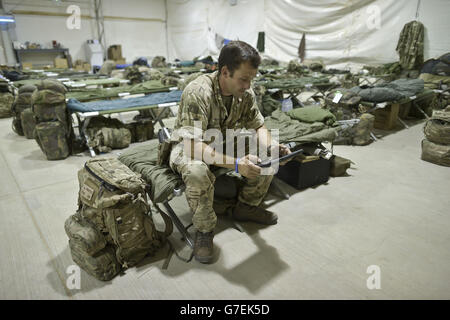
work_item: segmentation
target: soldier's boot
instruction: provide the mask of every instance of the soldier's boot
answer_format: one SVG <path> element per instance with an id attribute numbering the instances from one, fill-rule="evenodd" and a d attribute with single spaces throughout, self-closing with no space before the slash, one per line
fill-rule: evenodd
<path id="1" fill-rule="evenodd" d="M 194 251 L 193 251 L 195 259 L 201 263 L 208 264 L 212 262 L 213 256 L 213 239 L 214 235 L 213 231 L 206 233 L 198 231 L 196 233 L 194 245 Z"/>
<path id="2" fill-rule="evenodd" d="M 278 218 L 276 214 L 259 207 L 255 206 L 251 206 L 239 201 L 237 205 L 234 210 L 232 215 L 235 220 L 244 222 L 248 221 L 266 225 L 273 225 L 277 223 Z"/>

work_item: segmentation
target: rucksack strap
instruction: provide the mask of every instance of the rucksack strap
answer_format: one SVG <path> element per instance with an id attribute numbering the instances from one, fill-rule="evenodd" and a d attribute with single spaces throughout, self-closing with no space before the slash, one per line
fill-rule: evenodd
<path id="1" fill-rule="evenodd" d="M 165 238 L 166 238 L 172 234 L 173 230 L 173 223 L 170 217 L 163 211 L 162 211 L 156 203 L 153 203 L 153 204 L 157 209 L 163 219 L 163 220 L 165 224 L 165 228 L 164 232 L 161 232 L 157 231 Z"/>

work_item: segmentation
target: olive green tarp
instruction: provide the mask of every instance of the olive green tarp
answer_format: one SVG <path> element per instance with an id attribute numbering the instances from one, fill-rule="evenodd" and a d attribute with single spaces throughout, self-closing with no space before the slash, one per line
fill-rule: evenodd
<path id="1" fill-rule="evenodd" d="M 309 85 L 314 86 L 318 84 L 322 84 L 329 83 L 328 77 L 303 77 L 299 78 L 286 79 L 268 80 L 264 80 L 256 81 L 255 84 L 264 86 L 267 89 L 292 89 L 303 88 Z"/>
<path id="2" fill-rule="evenodd" d="M 128 83 L 128 80 L 124 79 L 114 78 L 107 78 L 105 79 L 85 79 L 73 81 L 63 82 L 63 84 L 70 88 L 73 87 L 87 86 L 96 85 L 119 85 L 122 83 Z"/>
<path id="3" fill-rule="evenodd" d="M 152 80 L 144 82 L 134 85 L 127 85 L 116 87 L 110 88 L 90 89 L 86 89 L 69 92 L 66 94 L 66 98 L 72 98 L 82 102 L 105 99 L 110 98 L 117 97 L 121 94 L 129 93 L 130 95 L 143 93 L 147 94 L 149 93 L 166 92 L 170 91 L 171 86 L 166 86 L 162 84 L 160 80 Z"/>
<path id="4" fill-rule="evenodd" d="M 26 85 L 35 85 L 41 82 L 42 80 L 47 79 L 56 79 L 54 80 L 63 79 L 69 79 L 65 81 L 80 81 L 80 83 L 83 83 L 83 81 L 90 80 L 109 79 L 104 76 L 94 75 L 85 74 L 82 74 L 78 75 L 71 75 L 69 76 L 59 75 L 56 77 L 52 77 L 50 78 L 47 76 L 40 78 L 33 79 L 29 79 L 14 81 L 13 84 L 14 86 L 19 87 Z"/>

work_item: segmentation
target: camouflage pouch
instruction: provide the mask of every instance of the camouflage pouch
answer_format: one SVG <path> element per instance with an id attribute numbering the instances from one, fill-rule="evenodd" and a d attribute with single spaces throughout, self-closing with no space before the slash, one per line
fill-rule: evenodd
<path id="1" fill-rule="evenodd" d="M 31 93 L 32 93 L 38 88 L 34 85 L 22 85 L 18 90 L 18 94 L 21 95 L 25 93 L 29 93 L 31 98 Z"/>
<path id="2" fill-rule="evenodd" d="M 35 115 L 40 122 L 51 121 L 58 120 L 63 123 L 67 122 L 67 108 L 65 103 L 57 105 L 39 104 L 35 104 L 31 107 Z"/>
<path id="3" fill-rule="evenodd" d="M 5 118 L 13 116 L 11 111 L 14 100 L 14 98 L 12 94 L 10 93 L 0 93 L 0 118 Z"/>
<path id="4" fill-rule="evenodd" d="M 115 250 L 112 245 L 108 245 L 102 250 L 98 252 L 92 256 L 88 254 L 79 247 L 77 245 L 74 241 L 70 239 L 69 242 L 69 246 L 71 253 L 73 261 L 85 271 L 89 274 L 98 279 L 104 281 L 108 281 L 112 279 L 121 271 L 121 267 L 117 260 L 115 256 Z"/>
<path id="5" fill-rule="evenodd" d="M 450 145 L 443 145 L 434 143 L 425 139 L 422 142 L 422 150 L 421 159 L 425 161 L 444 166 L 450 167 Z"/>
<path id="6" fill-rule="evenodd" d="M 360 146 L 369 144 L 372 140 L 370 134 L 373 129 L 375 118 L 373 115 L 367 113 L 363 114 L 362 114 L 360 118 L 360 122 L 353 128 L 353 132 L 354 134 L 352 143 L 355 145 L 360 145 Z"/>
<path id="7" fill-rule="evenodd" d="M 165 219 L 166 229 L 164 233 L 157 231 L 152 220 L 150 208 L 146 201 L 145 182 L 136 174 L 115 158 L 100 158 L 87 161 L 84 168 L 77 172 L 80 186 L 79 202 L 85 215 L 89 215 L 99 228 L 105 230 L 110 236 L 115 248 L 116 259 L 125 268 L 133 266 L 142 260 L 147 255 L 155 253 L 157 249 L 161 248 L 165 242 L 165 237 L 171 233 L 173 227 L 169 218 Z"/>
<path id="8" fill-rule="evenodd" d="M 58 93 L 65 94 L 67 91 L 66 87 L 60 82 L 56 80 L 50 80 L 46 79 L 48 80 L 43 80 L 36 84 L 36 88 L 39 90 L 46 90 L 53 91 Z"/>
<path id="9" fill-rule="evenodd" d="M 432 142 L 439 144 L 446 145 L 450 145 L 450 107 L 448 107 L 444 110 L 434 110 L 431 119 L 427 120 L 427 121 L 424 127 L 424 133 L 427 139 Z"/>
<path id="10" fill-rule="evenodd" d="M 22 105 L 24 105 L 28 107 L 31 107 L 31 102 L 32 92 L 25 92 L 23 93 L 19 93 L 18 97 L 17 95 L 16 103 Z"/>
<path id="11" fill-rule="evenodd" d="M 32 105 L 41 104 L 39 105 L 46 104 L 51 105 L 56 104 L 60 104 L 65 102 L 65 94 L 63 93 L 58 92 L 50 90 L 38 90 L 34 91 L 31 97 L 31 101 Z"/>
<path id="12" fill-rule="evenodd" d="M 77 213 L 66 219 L 64 227 L 67 235 L 72 242 L 81 250 L 92 256 L 96 253 L 103 249 L 107 244 L 104 236 L 88 221 L 82 217 L 80 213 Z"/>
<path id="13" fill-rule="evenodd" d="M 28 108 L 23 111 L 21 115 L 21 125 L 24 134 L 27 139 L 34 139 L 34 132 L 36 124 L 36 121 L 33 112 L 30 108 Z"/>
<path id="14" fill-rule="evenodd" d="M 70 155 L 68 143 L 66 136 L 66 131 L 64 125 L 58 121 L 53 122 L 43 122 L 36 125 L 35 132 L 35 136 L 39 145 L 46 156 L 48 160 L 58 160 L 67 158 Z"/>
<path id="15" fill-rule="evenodd" d="M 18 117 L 14 116 L 13 119 L 12 124 L 12 128 L 15 133 L 21 136 L 24 136 L 24 134 L 22 126 L 20 117 Z"/>
<path id="16" fill-rule="evenodd" d="M 330 160 L 330 176 L 335 177 L 342 176 L 346 174 L 346 170 L 351 166 L 352 161 L 348 159 L 335 155 L 333 155 Z"/>

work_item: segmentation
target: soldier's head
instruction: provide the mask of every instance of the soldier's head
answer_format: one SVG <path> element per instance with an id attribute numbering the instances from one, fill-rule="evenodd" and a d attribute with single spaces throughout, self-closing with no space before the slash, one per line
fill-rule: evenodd
<path id="1" fill-rule="evenodd" d="M 250 87 L 251 82 L 256 75 L 261 59 L 256 49 L 242 41 L 232 41 L 225 45 L 222 49 L 219 56 L 218 62 L 220 82 L 222 94 L 227 95 L 232 95 L 236 97 L 241 97 Z"/>

